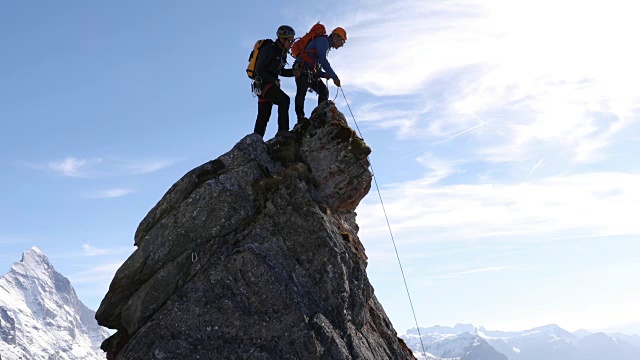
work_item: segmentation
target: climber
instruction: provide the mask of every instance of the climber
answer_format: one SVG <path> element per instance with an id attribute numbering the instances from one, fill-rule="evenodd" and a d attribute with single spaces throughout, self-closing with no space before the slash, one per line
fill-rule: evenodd
<path id="1" fill-rule="evenodd" d="M 329 95 L 327 87 L 320 78 L 333 79 L 334 84 L 339 87 L 341 86 L 340 80 L 332 68 L 327 58 L 327 54 L 331 48 L 337 49 L 343 46 L 347 39 L 346 31 L 342 27 L 337 27 L 332 31 L 330 35 L 321 35 L 311 41 L 306 45 L 304 54 L 296 59 L 293 68 L 300 70 L 299 76 L 296 76 L 296 80 L 297 91 L 295 99 L 295 110 L 297 117 L 297 122 L 301 123 L 306 119 L 304 111 L 304 103 L 307 90 L 310 88 L 316 92 L 318 96 L 318 105 L 327 100 Z"/>
<path id="2" fill-rule="evenodd" d="M 284 69 L 286 62 L 288 52 L 292 45 L 294 40 L 295 32 L 293 28 L 286 25 L 281 25 L 277 31 L 277 40 L 266 42 L 258 54 L 255 65 L 255 77 L 256 85 L 259 89 L 258 102 L 258 113 L 254 129 L 254 133 L 264 136 L 271 113 L 273 104 L 278 105 L 278 130 L 276 134 L 277 137 L 293 138 L 296 136 L 289 132 L 289 115 L 290 97 L 280 89 L 279 75 L 286 77 L 294 77 L 293 69 Z"/>

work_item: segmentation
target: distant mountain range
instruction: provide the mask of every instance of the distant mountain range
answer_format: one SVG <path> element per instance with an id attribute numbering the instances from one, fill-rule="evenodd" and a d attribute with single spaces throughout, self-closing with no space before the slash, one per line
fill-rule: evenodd
<path id="1" fill-rule="evenodd" d="M 640 360 L 640 336 L 619 334 L 593 333 L 583 330 L 572 333 L 567 331 L 556 325 L 549 325 L 516 332 L 489 331 L 483 327 L 478 327 L 468 324 L 458 324 L 453 327 L 439 326 L 427 328 L 420 328 L 420 332 L 428 360 Z M 409 330 L 406 335 L 401 336 L 419 359 L 425 359 L 418 332 L 415 328 Z"/>
<path id="2" fill-rule="evenodd" d="M 69 280 L 55 270 L 46 257 L 39 249 L 33 247 L 23 254 L 21 261 L 14 263 L 9 272 L 0 278 L 0 360 L 92 360 L 105 359 L 105 353 L 98 347 L 108 336 L 106 330 L 98 325 L 94 317 L 95 312 L 87 308 L 78 298 Z"/>
<path id="3" fill-rule="evenodd" d="M 92 360 L 105 359 L 105 353 L 98 347 L 109 335 L 95 320 L 95 312 L 87 308 L 78 298 L 69 280 L 54 269 L 43 252 L 34 247 L 26 251 L 19 262 L 14 263 L 9 272 L 0 278 L 0 360 Z M 581 330 L 571 333 L 556 325 L 548 325 L 527 330 L 514 332 L 492 331 L 469 324 L 458 324 L 452 327 L 440 326 L 419 329 L 426 353 L 424 357 L 417 329 L 411 329 L 402 337 L 418 359 L 439 360 L 640 360 L 640 336 L 615 333 L 592 332 Z"/>

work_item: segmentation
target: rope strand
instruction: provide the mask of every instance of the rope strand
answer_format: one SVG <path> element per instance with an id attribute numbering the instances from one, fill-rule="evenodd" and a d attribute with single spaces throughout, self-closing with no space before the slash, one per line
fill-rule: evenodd
<path id="1" fill-rule="evenodd" d="M 379 187 L 377 181 L 373 168 L 371 160 L 367 157 L 369 161 L 373 179 L 382 207 L 385 218 L 393 244 L 401 272 L 408 297 L 413 315 L 416 326 L 418 332 L 421 345 L 425 359 L 427 358 L 426 353 L 416 315 L 410 294 L 406 279 L 401 262 L 394 237 L 391 228 L 390 224 L 385 208 Z M 359 134 L 362 139 L 365 140 L 361 132 L 342 88 L 343 87 L 339 87 L 339 88 L 343 95 L 346 104 L 353 119 Z"/>

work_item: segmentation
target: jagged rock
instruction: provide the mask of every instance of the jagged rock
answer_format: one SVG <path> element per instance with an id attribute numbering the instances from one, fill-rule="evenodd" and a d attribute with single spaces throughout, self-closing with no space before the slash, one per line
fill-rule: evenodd
<path id="1" fill-rule="evenodd" d="M 192 170 L 176 183 L 142 221 L 135 235 L 136 250 L 117 272 L 96 315 L 100 324 L 119 331 L 101 345 L 111 359 L 410 359 L 414 356 L 396 333 L 375 296 L 366 274 L 367 259 L 359 239 L 354 209 L 370 189 L 371 177 L 367 156 L 371 151 L 354 132 L 332 102 L 326 102 L 315 110 L 310 119 L 295 130 L 296 140 L 275 138 L 266 143 L 256 134 L 246 136 L 229 152 Z"/>

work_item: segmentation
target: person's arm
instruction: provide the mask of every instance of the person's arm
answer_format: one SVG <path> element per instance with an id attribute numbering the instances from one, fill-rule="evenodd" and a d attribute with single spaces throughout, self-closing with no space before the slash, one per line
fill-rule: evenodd
<path id="1" fill-rule="evenodd" d="M 337 75 L 332 68 L 326 56 L 329 48 L 329 42 L 328 38 L 319 38 L 316 42 L 316 51 L 318 62 L 321 66 L 322 70 L 328 74 L 331 79 L 335 80 L 339 80 Z"/>
<path id="2" fill-rule="evenodd" d="M 270 73 L 267 69 L 268 64 L 273 56 L 273 46 L 267 45 L 260 49 L 256 63 L 255 70 L 256 75 L 262 79 L 262 84 L 272 83 L 276 83 L 277 77 Z"/>

